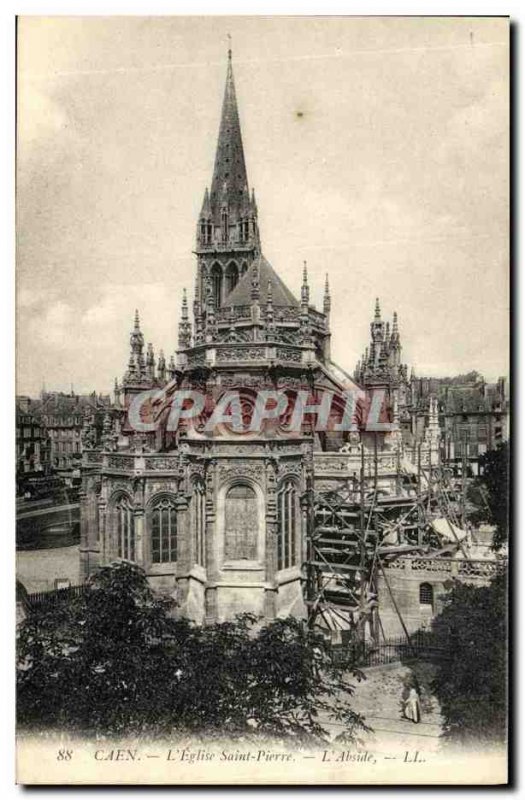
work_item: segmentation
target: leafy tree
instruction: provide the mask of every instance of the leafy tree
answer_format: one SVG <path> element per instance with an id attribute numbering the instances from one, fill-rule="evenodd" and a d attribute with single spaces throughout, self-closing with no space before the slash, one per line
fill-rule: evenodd
<path id="1" fill-rule="evenodd" d="M 499 575 L 487 586 L 456 583 L 452 590 L 445 598 L 443 610 L 434 621 L 432 629 L 447 642 L 445 657 L 440 663 L 433 687 L 440 704 L 445 721 L 445 736 L 455 742 L 469 742 L 473 743 L 503 741 L 506 734 L 507 704 L 507 600 L 506 575 Z"/>
<path id="2" fill-rule="evenodd" d="M 323 640 L 299 621 L 291 618 L 262 625 L 253 615 L 243 614 L 235 621 L 201 627 L 173 618 L 172 601 L 154 595 L 141 568 L 126 561 L 104 567 L 92 577 L 83 596 L 31 614 L 22 624 L 19 637 L 18 714 L 21 725 L 81 732 L 85 734 L 161 736 L 174 733 L 229 737 L 262 735 L 307 742 L 323 740 L 327 735 L 326 724 L 335 720 L 342 728 L 341 738 L 352 742 L 365 727 L 362 718 L 352 711 L 349 701 L 354 689 L 342 670 L 333 667 Z M 360 679 L 361 673 L 353 669 L 350 673 Z"/>
<path id="3" fill-rule="evenodd" d="M 493 546 L 497 551 L 508 541 L 509 521 L 509 443 L 501 443 L 496 449 L 488 451 L 480 457 L 479 462 L 481 474 L 474 480 L 469 488 L 468 499 L 474 508 L 469 515 L 470 521 L 475 525 L 482 523 L 487 523 L 496 527 L 493 539 Z"/>

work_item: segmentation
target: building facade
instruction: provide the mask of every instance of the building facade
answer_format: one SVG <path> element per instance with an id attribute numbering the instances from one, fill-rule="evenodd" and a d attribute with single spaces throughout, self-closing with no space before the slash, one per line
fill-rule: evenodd
<path id="1" fill-rule="evenodd" d="M 418 477 L 415 468 L 415 437 L 409 442 L 411 382 L 402 361 L 398 322 L 383 323 L 378 303 L 371 327 L 371 347 L 353 378 L 330 360 L 331 299 L 327 277 L 321 311 L 311 303 L 307 267 L 303 264 L 300 296 L 296 298 L 264 255 L 254 192 L 248 182 L 230 52 L 212 181 L 205 194 L 197 223 L 195 291 L 191 306 L 183 292 L 177 350 L 169 359 L 146 343 L 137 311 L 130 337 L 130 357 L 121 381 L 115 386 L 116 406 L 97 429 L 93 419 L 86 419 L 82 430 L 81 569 L 84 578 L 100 565 L 121 558 L 143 566 L 153 587 L 176 598 L 179 613 L 199 623 L 222 621 L 247 610 L 270 620 L 278 616 L 312 617 L 318 610 L 325 626 L 343 617 L 347 626 L 361 629 L 368 614 L 371 630 L 379 587 L 368 554 L 378 535 L 368 537 L 364 510 L 370 498 L 388 498 L 388 507 L 414 504 L 439 457 L 441 435 L 436 398 L 429 397 L 424 431 L 417 445 Z M 361 388 L 383 390 L 382 419 L 391 423 L 388 430 L 369 430 L 363 421 L 363 405 L 353 408 L 351 429 L 337 424 L 319 431 L 313 416 L 306 414 L 298 427 L 290 423 L 298 402 L 319 406 L 325 396 L 336 398 L 330 411 L 339 423 L 347 412 L 340 399 Z M 408 522 L 384 536 L 386 558 L 424 548 L 420 523 Z M 197 392 L 206 401 L 190 421 L 172 402 L 175 392 Z M 447 552 L 446 535 L 436 534 L 442 552 Z M 290 402 L 281 407 L 275 398 L 280 390 Z M 261 390 L 269 404 L 261 415 Z M 252 426 L 258 413 L 262 424 Z"/>
<path id="2" fill-rule="evenodd" d="M 389 403 L 395 403 L 402 433 L 407 446 L 416 446 L 424 437 L 424 431 L 428 425 L 431 402 L 436 402 L 441 436 L 441 456 L 459 475 L 465 469 L 468 476 L 479 475 L 479 457 L 509 439 L 509 389 L 507 379 L 500 377 L 496 383 L 488 383 L 477 371 L 450 378 L 433 378 L 417 377 L 413 367 L 409 375 L 407 364 L 400 363 L 402 349 L 397 312 L 393 314 L 392 325 L 382 320 L 379 299 L 377 299 L 369 343 L 354 371 L 354 379 L 368 391 L 377 387 L 384 388 Z"/>
<path id="3" fill-rule="evenodd" d="M 46 430 L 50 445 L 50 463 L 54 473 L 67 479 L 76 477 L 80 478 L 80 472 L 82 453 L 82 431 L 88 419 L 97 430 L 102 431 L 104 417 L 112 407 L 110 395 L 103 395 L 93 392 L 87 395 L 75 394 L 72 390 L 70 393 L 42 391 L 40 398 L 32 402 L 33 413 L 38 419 L 40 424 Z"/>
<path id="4" fill-rule="evenodd" d="M 33 403 L 29 397 L 19 396 L 16 400 L 16 462 L 17 484 L 30 475 L 45 476 L 50 473 L 51 465 L 51 447 L 50 440 L 45 427 L 33 410 Z"/>
<path id="5" fill-rule="evenodd" d="M 329 342 L 329 295 L 326 289 L 323 313 L 311 306 L 305 268 L 300 300 L 288 289 L 262 253 L 255 197 L 248 184 L 230 53 L 211 189 L 206 189 L 196 232 L 197 263 L 192 326 L 185 294 L 182 305 L 177 354 L 167 364 L 162 351 L 156 361 L 152 345 L 146 348 L 137 313 L 130 339 L 130 360 L 117 392 L 121 418 L 85 456 L 81 532 L 81 557 L 85 575 L 96 565 L 118 557 L 132 559 L 144 566 L 154 586 L 176 595 L 181 613 L 199 622 L 229 619 L 237 612 L 250 611 L 270 619 L 278 615 L 305 616 L 301 569 L 306 556 L 304 495 L 312 435 L 287 434 L 278 417 L 253 435 L 243 435 L 221 423 L 209 434 L 202 424 L 171 432 L 162 424 L 152 433 L 139 433 L 130 426 L 127 410 L 139 392 L 168 386 L 201 391 L 216 405 L 234 388 L 242 392 L 242 415 L 253 412 L 257 389 L 311 389 L 314 380 L 332 381 L 323 366 Z"/>

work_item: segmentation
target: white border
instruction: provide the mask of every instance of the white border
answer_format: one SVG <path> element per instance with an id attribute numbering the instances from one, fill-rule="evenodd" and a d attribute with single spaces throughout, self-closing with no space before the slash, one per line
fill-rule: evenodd
<path id="1" fill-rule="evenodd" d="M 509 15 L 518 29 L 524 17 L 523 3 L 513 0 L 502 3 L 497 0 L 421 2 L 363 1 L 326 0 L 322 3 L 309 0 L 273 0 L 245 2 L 213 2 L 209 0 L 151 0 L 146 3 L 118 0 L 80 0 L 74 3 L 69 0 L 51 0 L 47 3 L 36 0 L 13 3 L 2 4 L 2 32 L 0 49 L 3 62 L 1 86 L 3 177 L 2 184 L 5 189 L 1 217 L 3 229 L 3 255 L 0 272 L 1 289 L 0 332 L 3 386 L 1 403 L 3 421 L 1 445 L 2 463 L 1 487 L 2 499 L 3 574 L 0 583 L 2 606 L 0 635 L 2 644 L 1 702 L 2 718 L 0 747 L 2 796 L 8 799 L 22 790 L 14 785 L 14 674 L 14 451 L 14 362 L 14 201 L 15 91 L 15 15 L 211 15 L 347 15 L 502 16 Z M 514 301 L 516 366 L 523 374 L 525 358 L 519 346 L 521 335 L 517 328 L 517 311 L 522 294 L 517 280 L 518 250 L 517 231 L 523 228 L 523 210 L 518 217 L 517 198 L 522 170 L 515 177 L 515 297 Z M 518 55 L 516 51 L 514 64 L 516 87 L 516 126 L 514 132 L 516 148 L 523 108 L 522 88 L 518 83 Z M 519 563 L 515 567 L 515 628 L 523 610 L 523 594 L 518 598 L 518 576 L 524 568 L 522 546 Z M 514 754 L 516 778 L 520 777 L 519 764 L 525 754 L 522 735 Z M 514 489 L 517 498 L 525 497 L 525 477 L 523 471 Z M 369 797 L 382 790 L 362 790 L 351 787 L 353 796 Z M 83 790 L 89 795 L 110 796 L 109 789 Z M 178 796 L 195 797 L 195 790 L 176 789 Z M 514 459 L 522 454 L 522 435 L 515 444 Z M 443 789 L 436 792 L 450 797 L 461 794 L 459 790 Z M 516 729 L 522 716 L 524 691 L 515 721 Z M 518 432 L 519 406 L 512 429 Z M 258 793 L 270 797 L 274 790 L 264 789 Z M 519 662 L 517 658 L 514 678 L 519 679 Z M 50 788 L 45 794 L 59 796 L 56 789 Z M 145 787 L 139 794 L 149 795 L 152 788 Z M 516 512 L 515 529 L 519 531 L 519 516 Z M 521 382 L 514 375 L 515 391 Z M 313 794 L 323 795 L 326 790 L 318 789 Z"/>

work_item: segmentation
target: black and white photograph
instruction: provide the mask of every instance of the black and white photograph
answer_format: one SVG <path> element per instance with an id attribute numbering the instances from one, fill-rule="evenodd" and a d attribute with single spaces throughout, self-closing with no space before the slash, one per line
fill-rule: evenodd
<path id="1" fill-rule="evenodd" d="M 24 785 L 503 785 L 508 781 L 509 503 L 511 420 L 509 289 L 510 22 L 507 16 L 74 16 L 18 16 L 16 40 L 16 780 Z"/>

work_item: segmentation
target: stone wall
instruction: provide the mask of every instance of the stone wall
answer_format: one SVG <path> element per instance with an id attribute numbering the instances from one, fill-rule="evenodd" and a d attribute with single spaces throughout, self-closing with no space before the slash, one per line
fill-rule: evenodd
<path id="1" fill-rule="evenodd" d="M 432 620 L 441 610 L 444 596 L 448 592 L 447 584 L 454 579 L 477 585 L 486 585 L 495 575 L 500 567 L 498 562 L 492 561 L 414 557 L 400 557 L 378 574 L 377 585 L 380 617 L 385 637 L 398 636 L 404 634 L 400 614 L 409 634 L 423 627 L 430 628 Z M 431 588 L 433 599 L 432 604 L 421 602 L 421 587 L 424 583 Z M 424 589 L 422 594 L 428 596 L 428 589 Z"/>

